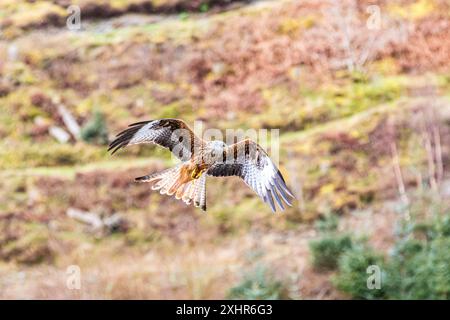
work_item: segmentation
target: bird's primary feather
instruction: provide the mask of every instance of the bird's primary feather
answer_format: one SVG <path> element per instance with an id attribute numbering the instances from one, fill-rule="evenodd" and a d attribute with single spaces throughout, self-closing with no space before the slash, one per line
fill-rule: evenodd
<path id="1" fill-rule="evenodd" d="M 184 161 L 189 160 L 201 147 L 203 141 L 197 137 L 194 133 L 184 121 L 177 119 L 161 119 L 157 120 L 143 121 L 131 124 L 127 129 L 119 133 L 109 146 L 108 151 L 112 150 L 112 154 L 125 147 L 131 145 L 146 143 L 153 143 L 169 149 L 175 156 Z"/>
<path id="2" fill-rule="evenodd" d="M 294 198 L 293 194 L 286 185 L 285 181 L 280 171 L 273 163 L 265 151 L 255 142 L 247 139 L 227 147 L 224 152 L 223 162 L 214 164 L 207 172 L 208 175 L 221 177 L 228 176 L 238 176 L 243 179 L 248 186 L 253 189 L 264 202 L 268 203 L 272 210 L 276 211 L 274 199 L 282 211 L 284 210 L 283 201 L 289 206 L 293 206 L 289 198 Z"/>

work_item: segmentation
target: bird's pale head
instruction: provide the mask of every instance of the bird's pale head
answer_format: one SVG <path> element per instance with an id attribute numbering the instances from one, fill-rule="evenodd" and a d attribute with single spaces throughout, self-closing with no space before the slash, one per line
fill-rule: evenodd
<path id="1" fill-rule="evenodd" d="M 214 141 L 210 141 L 209 143 L 209 147 L 211 151 L 211 155 L 213 158 L 218 157 L 222 157 L 224 149 L 228 146 L 222 141 L 216 140 Z"/>

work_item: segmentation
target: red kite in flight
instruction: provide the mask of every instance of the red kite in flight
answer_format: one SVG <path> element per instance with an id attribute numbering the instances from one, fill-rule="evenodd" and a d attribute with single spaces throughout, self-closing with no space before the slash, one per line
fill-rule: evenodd
<path id="1" fill-rule="evenodd" d="M 275 201 L 283 211 L 285 203 L 291 207 L 290 199 L 295 197 L 288 188 L 281 173 L 263 149 L 254 141 L 247 139 L 231 145 L 227 145 L 221 141 L 205 141 L 197 137 L 191 129 L 182 120 L 174 119 L 161 119 L 140 122 L 132 124 L 125 130 L 119 133 L 114 141 L 110 143 L 108 151 L 112 150 L 112 155 L 118 150 L 130 145 L 145 143 L 153 143 L 169 149 L 172 153 L 180 159 L 181 163 L 172 168 L 159 172 L 136 178 L 136 182 L 151 182 L 153 190 L 159 190 L 161 194 L 175 195 L 176 199 L 181 199 L 188 205 L 192 203 L 206 212 L 206 175 L 219 177 L 236 176 L 242 178 L 245 182 L 264 202 L 269 204 L 274 213 L 276 210 Z"/>

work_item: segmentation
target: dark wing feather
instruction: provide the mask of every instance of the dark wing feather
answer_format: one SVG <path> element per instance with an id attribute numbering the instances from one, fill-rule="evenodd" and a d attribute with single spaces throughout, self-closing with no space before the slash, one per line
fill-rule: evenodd
<path id="1" fill-rule="evenodd" d="M 184 161 L 190 159 L 194 153 L 199 151 L 203 141 L 196 136 L 186 123 L 181 120 L 175 119 L 161 119 L 157 120 L 143 121 L 131 124 L 127 129 L 119 133 L 109 146 L 108 151 L 112 150 L 112 155 L 120 149 L 130 145 L 145 143 L 154 143 L 169 149 L 173 154 Z"/>
<path id="2" fill-rule="evenodd" d="M 288 198 L 295 198 L 292 193 L 286 185 L 285 181 L 280 171 L 273 163 L 265 151 L 256 143 L 250 140 L 243 141 L 229 146 L 225 149 L 222 161 L 215 164 L 208 169 L 207 174 L 213 176 L 219 177 L 230 176 L 238 176 L 242 178 L 250 188 L 252 188 L 264 202 L 268 204 L 274 212 L 276 211 L 275 200 L 281 210 L 284 210 L 283 202 L 290 206 L 292 201 Z"/>

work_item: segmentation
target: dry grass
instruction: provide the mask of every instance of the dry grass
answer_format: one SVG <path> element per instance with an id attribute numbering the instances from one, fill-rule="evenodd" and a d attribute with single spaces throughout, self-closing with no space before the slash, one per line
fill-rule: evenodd
<path id="1" fill-rule="evenodd" d="M 42 265 L 31 268 L 24 268 L 11 264 L 2 264 L 0 268 L 0 298 L 5 299 L 17 298 L 24 299 L 187 299 L 223 299 L 231 285 L 238 282 L 241 276 L 258 264 L 268 265 L 275 273 L 276 277 L 286 282 L 292 298 L 329 299 L 344 298 L 333 287 L 330 281 L 330 273 L 319 273 L 313 270 L 310 264 L 308 242 L 319 237 L 314 228 L 305 226 L 286 232 L 270 232 L 255 231 L 225 239 L 207 242 L 179 243 L 168 242 L 157 244 L 145 251 L 130 247 L 125 247 L 116 240 L 105 240 L 110 244 L 100 247 L 86 243 L 82 243 L 68 255 L 61 255 L 55 265 Z M 342 217 L 342 225 L 345 230 L 356 230 L 361 234 L 368 234 L 374 237 L 375 246 L 386 251 L 392 241 L 397 216 L 393 214 L 386 214 L 362 212 L 354 216 Z M 81 290 L 69 290 L 66 285 L 67 277 L 66 270 L 69 265 L 78 265 L 81 269 Z"/>

